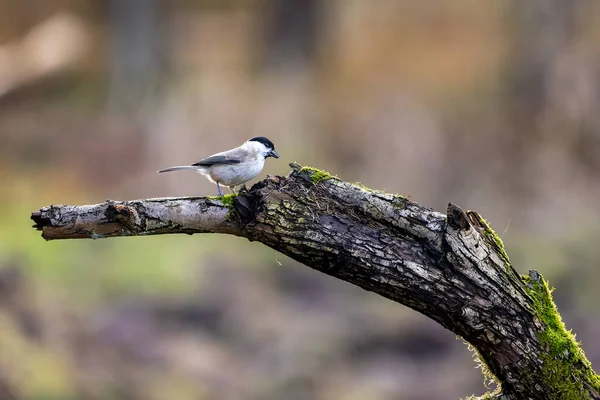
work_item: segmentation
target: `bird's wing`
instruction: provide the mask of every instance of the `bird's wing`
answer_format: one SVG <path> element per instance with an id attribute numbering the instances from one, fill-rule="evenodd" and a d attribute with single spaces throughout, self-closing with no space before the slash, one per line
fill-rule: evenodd
<path id="1" fill-rule="evenodd" d="M 237 157 L 231 155 L 215 154 L 199 161 L 193 164 L 193 166 L 205 166 L 222 165 L 237 164 L 241 163 L 241 159 Z"/>

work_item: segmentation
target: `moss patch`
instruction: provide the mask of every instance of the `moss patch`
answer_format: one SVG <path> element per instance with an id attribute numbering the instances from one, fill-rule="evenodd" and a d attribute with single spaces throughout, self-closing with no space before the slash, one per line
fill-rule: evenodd
<path id="1" fill-rule="evenodd" d="M 234 198 L 238 195 L 234 194 L 226 194 L 228 195 L 218 196 L 207 196 L 206 198 L 210 200 L 214 200 L 221 201 L 222 204 L 226 207 L 230 208 L 233 206 L 233 202 Z"/>
<path id="2" fill-rule="evenodd" d="M 224 221 L 232 222 L 238 219 L 238 215 L 234 207 L 233 202 L 237 195 L 238 194 L 229 194 L 221 196 L 207 196 L 206 198 L 210 200 L 219 201 L 223 204 L 223 206 L 229 209 Z"/>
<path id="3" fill-rule="evenodd" d="M 325 171 L 320 170 L 316 168 L 310 167 L 302 167 L 299 171 L 300 173 L 304 172 L 308 173 L 310 177 L 312 182 L 316 184 L 321 182 L 324 181 L 332 179 L 340 179 L 336 176 L 334 176 Z"/>
<path id="4" fill-rule="evenodd" d="M 402 195 L 398 194 L 394 194 L 388 193 L 382 190 L 372 189 L 366 186 L 360 182 L 352 182 L 351 185 L 362 189 L 370 193 L 376 194 L 389 195 L 393 196 L 395 200 L 399 200 L 404 201 L 409 200 L 410 195 L 409 197 Z"/>
<path id="5" fill-rule="evenodd" d="M 484 233 L 488 239 L 497 249 L 499 254 L 503 259 L 506 263 L 510 265 L 510 261 L 508 255 L 505 250 L 503 242 L 497 234 L 491 227 L 487 221 L 478 214 L 476 214 L 481 225 L 483 227 Z"/>
<path id="6" fill-rule="evenodd" d="M 304 172 L 309 174 L 312 182 L 316 184 L 324 181 L 333 179 L 336 180 L 340 180 L 336 175 L 332 175 L 325 171 L 312 167 L 302 167 L 299 171 L 300 173 Z M 380 194 L 388 194 L 384 191 L 369 188 L 360 182 L 359 182 L 348 183 L 371 193 Z M 405 201 L 409 200 L 409 197 L 398 194 L 391 194 L 395 199 L 399 201 Z"/>
<path id="7" fill-rule="evenodd" d="M 491 371 L 485 361 L 483 357 L 475 347 L 465 340 L 459 336 L 458 336 L 473 354 L 473 358 L 476 364 L 476 368 L 480 369 L 484 377 L 484 386 L 489 389 L 489 385 L 496 384 L 496 389 L 492 391 L 481 396 L 475 396 L 473 395 L 466 398 L 465 400 L 481 400 L 494 398 L 498 394 L 501 392 L 501 383 L 495 375 Z"/>
<path id="8" fill-rule="evenodd" d="M 554 388 L 556 394 L 550 399 L 573 400 L 589 399 L 590 397 L 584 386 L 584 382 L 591 384 L 595 391 L 600 392 L 600 377 L 595 373 L 571 330 L 567 330 L 556 308 L 551 295 L 552 290 L 542 278 L 534 280 L 529 276 L 522 277 L 526 284 L 526 290 L 533 300 L 536 315 L 546 325 L 545 330 L 538 336 L 546 351 L 542 357 L 542 378 L 545 385 Z"/>
<path id="9" fill-rule="evenodd" d="M 233 205 L 233 201 L 236 196 L 235 194 L 228 194 L 223 196 L 219 199 L 222 201 L 223 205 L 229 207 L 229 208 Z"/>
<path id="10" fill-rule="evenodd" d="M 479 396 L 478 396 L 473 395 L 461 400 L 489 400 L 496 399 L 498 393 L 486 393 L 486 394 Z"/>
<path id="11" fill-rule="evenodd" d="M 380 193 L 384 194 L 385 192 L 369 188 L 360 182 L 352 182 L 350 184 L 356 187 L 358 187 L 362 189 L 371 193 Z"/>

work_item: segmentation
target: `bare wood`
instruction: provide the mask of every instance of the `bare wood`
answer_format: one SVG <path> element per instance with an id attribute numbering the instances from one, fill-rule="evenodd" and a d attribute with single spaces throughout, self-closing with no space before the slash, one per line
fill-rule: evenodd
<path id="1" fill-rule="evenodd" d="M 241 227 L 236 220 L 228 221 L 230 209 L 219 200 L 199 197 L 190 197 L 186 198 L 161 198 L 121 202 L 110 200 L 100 204 L 80 206 L 58 205 L 47 206 L 32 214 L 32 219 L 36 223 L 35 228 L 42 231 L 43 238 L 47 240 L 62 239 L 89 238 L 95 239 L 119 236 L 134 236 L 176 233 L 225 233 L 237 235 L 241 234 Z"/>
<path id="2" fill-rule="evenodd" d="M 325 173 L 292 164 L 293 172 L 287 177 L 272 177 L 258 183 L 250 190 L 224 201 L 207 198 L 182 198 L 139 200 L 126 202 L 109 201 L 91 206 L 49 206 L 33 214 L 32 218 L 45 239 L 89 238 L 174 233 L 228 233 L 258 241 L 312 268 L 377 293 L 426 315 L 469 342 L 477 351 L 485 367 L 502 385 L 502 391 L 487 398 L 508 399 L 600 399 L 600 381 L 556 314 L 545 282 L 534 270 L 524 279 L 512 267 L 500 241 L 476 212 L 466 212 L 450 203 L 446 215 L 420 205 L 401 196 L 377 192 L 342 181 Z M 549 337 L 559 337 L 559 341 L 551 343 Z"/>

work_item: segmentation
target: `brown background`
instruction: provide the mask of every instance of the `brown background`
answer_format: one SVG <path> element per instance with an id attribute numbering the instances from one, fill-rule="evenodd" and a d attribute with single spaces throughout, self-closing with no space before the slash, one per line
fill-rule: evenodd
<path id="1" fill-rule="evenodd" d="M 45 242 L 30 227 L 29 212 L 51 203 L 93 203 L 113 199 L 215 194 L 217 188 L 193 173 L 155 174 L 156 169 L 197 160 L 257 135 L 272 138 L 282 158 L 269 160 L 263 174 L 287 174 L 289 161 L 315 166 L 370 187 L 411 196 L 413 200 L 443 211 L 449 201 L 483 214 L 502 237 L 517 271 L 538 270 L 558 288 L 554 295 L 568 327 L 573 328 L 595 367 L 600 368 L 599 244 L 600 153 L 600 3 L 592 1 L 481 1 L 321 0 L 178 0 L 72 0 L 32 1 L 0 0 L 0 399 L 325 399 L 453 399 L 483 391 L 482 377 L 465 346 L 451 334 L 411 310 L 312 271 L 256 243 L 230 237 L 211 235 L 54 242 Z"/>

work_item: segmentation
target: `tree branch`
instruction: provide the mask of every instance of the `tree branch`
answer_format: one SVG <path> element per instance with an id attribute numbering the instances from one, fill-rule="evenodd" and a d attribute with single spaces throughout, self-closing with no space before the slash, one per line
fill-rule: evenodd
<path id="1" fill-rule="evenodd" d="M 571 334 L 567 332 L 556 310 L 546 283 L 535 271 L 523 278 L 514 270 L 499 238 L 476 212 L 465 212 L 455 205 L 449 204 L 446 216 L 402 197 L 370 190 L 359 185 L 344 182 L 321 171 L 292 164 L 293 171 L 289 176 L 268 178 L 236 196 L 220 198 L 183 198 L 139 200 L 126 202 L 109 201 L 93 206 L 49 206 L 31 215 L 44 239 L 91 238 L 172 233 L 228 233 L 258 241 L 312 268 L 377 293 L 426 315 L 469 342 L 477 352 L 486 371 L 502 385 L 502 391 L 494 394 L 497 399 L 600 399 L 600 381 Z"/>
<path id="2" fill-rule="evenodd" d="M 42 237 L 47 240 L 62 239 L 89 238 L 94 239 L 121 236 L 137 236 L 176 233 L 222 233 L 241 235 L 242 229 L 237 219 L 230 219 L 230 209 L 227 204 L 223 204 L 223 200 L 199 197 L 190 197 L 186 198 L 162 198 L 121 202 L 110 200 L 100 204 L 83 206 L 53 205 L 43 208 L 38 212 L 32 213 L 32 219 L 35 223 L 34 228 L 42 231 Z"/>

